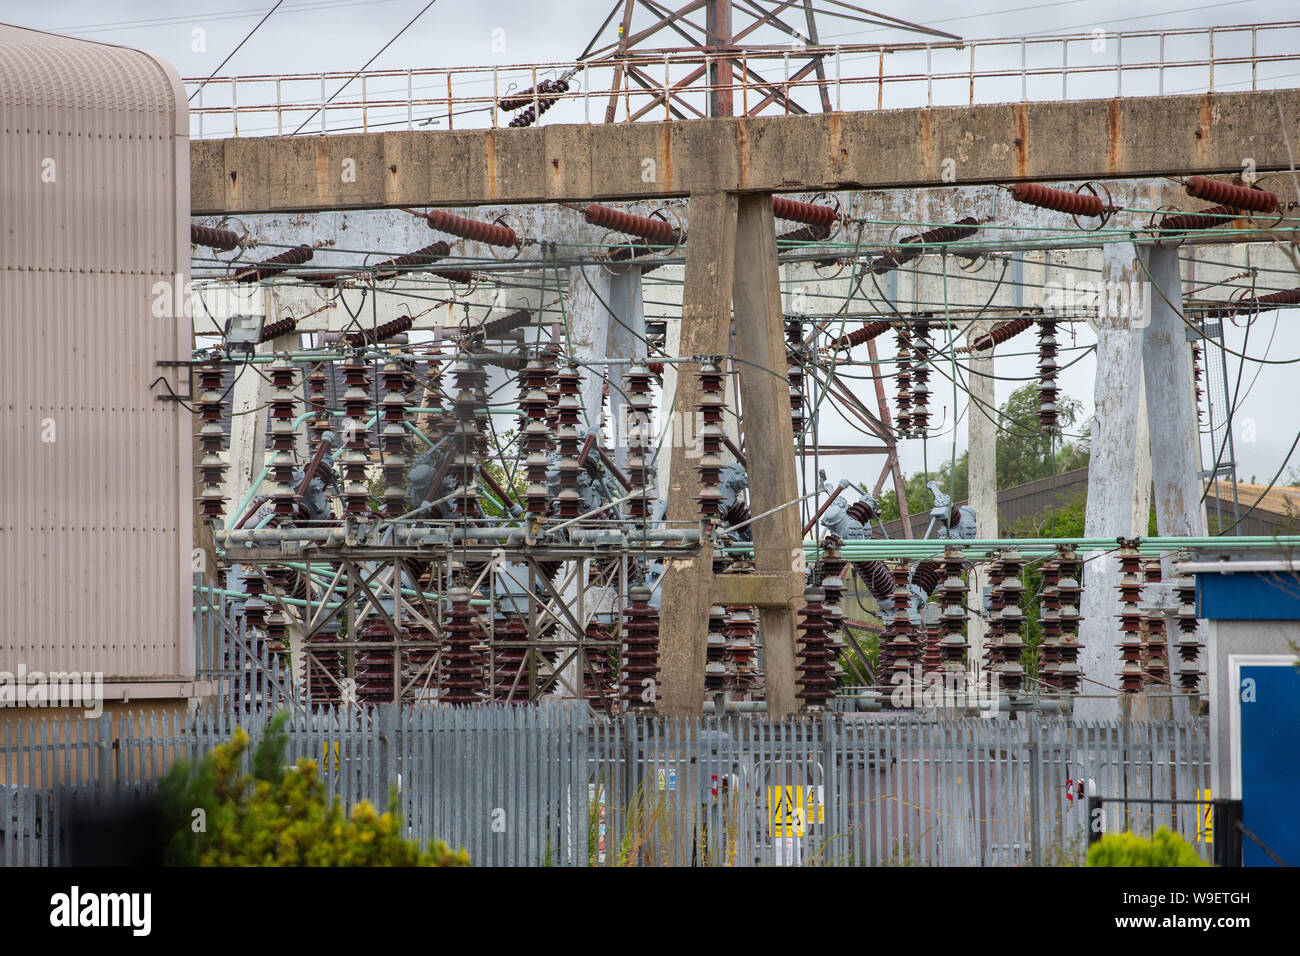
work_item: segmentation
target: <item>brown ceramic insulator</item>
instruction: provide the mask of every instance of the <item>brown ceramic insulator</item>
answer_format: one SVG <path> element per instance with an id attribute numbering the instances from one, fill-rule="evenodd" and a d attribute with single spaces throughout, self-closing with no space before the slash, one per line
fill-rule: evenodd
<path id="1" fill-rule="evenodd" d="M 889 569 L 885 562 L 879 560 L 853 561 L 852 566 L 860 581 L 869 590 L 879 603 L 888 600 L 893 591 L 893 580 Z"/>
<path id="2" fill-rule="evenodd" d="M 912 404 L 911 423 L 913 433 L 919 436 L 923 434 L 928 426 L 929 414 L 928 403 L 930 394 L 928 357 L 930 352 L 929 325 L 927 321 L 918 320 L 913 327 L 911 345 L 916 364 L 911 370 L 911 383 L 910 396 Z"/>
<path id="3" fill-rule="evenodd" d="M 425 215 L 430 228 L 470 240 L 501 247 L 513 247 L 519 242 L 514 229 L 499 224 L 482 222 L 439 210 L 432 210 Z"/>
<path id="4" fill-rule="evenodd" d="M 871 505 L 864 499 L 856 502 L 850 505 L 846 508 L 846 513 L 852 518 L 865 526 L 871 521 L 879 517 L 878 511 L 872 509 Z"/>
<path id="5" fill-rule="evenodd" d="M 484 324 L 481 331 L 485 338 L 491 339 L 504 337 L 530 324 L 532 320 L 532 312 L 526 308 L 521 308 Z"/>
<path id="6" fill-rule="evenodd" d="M 526 704 L 529 696 L 529 678 L 524 666 L 527 658 L 527 624 L 519 615 L 512 615 L 497 621 L 494 631 L 492 647 L 493 700 L 499 703 Z"/>
<path id="7" fill-rule="evenodd" d="M 1003 343 L 1033 326 L 1036 320 L 1032 317 L 1023 317 L 1000 323 L 988 332 L 981 335 L 968 345 L 968 352 L 984 351 Z"/>
<path id="8" fill-rule="evenodd" d="M 1057 358 L 1058 348 L 1055 336 L 1056 319 L 1045 318 L 1038 321 L 1039 332 L 1038 389 L 1039 402 L 1038 417 L 1041 427 L 1050 432 L 1059 429 L 1059 411 L 1056 403 L 1060 392 L 1057 382 L 1058 368 Z"/>
<path id="9" fill-rule="evenodd" d="M 1186 179 L 1185 188 L 1188 195 L 1210 202 L 1226 205 L 1237 209 L 1258 212 L 1270 212 L 1278 208 L 1278 198 L 1274 193 L 1215 180 L 1202 176 L 1193 176 Z"/>
<path id="10" fill-rule="evenodd" d="M 1088 193 L 1066 191 L 1031 183 L 1016 183 L 1010 189 L 1013 198 L 1020 202 L 1052 210 L 1079 216 L 1097 217 L 1103 214 L 1105 206 L 1101 199 Z"/>
<path id="11" fill-rule="evenodd" d="M 1025 589 L 1021 576 L 1025 561 L 1018 551 L 1008 549 L 1000 553 L 997 564 L 997 582 L 994 587 L 996 611 L 991 612 L 991 633 L 996 633 L 997 639 L 992 645 L 992 661 L 1000 689 L 1016 694 L 1021 688 L 1025 674 L 1020 661 L 1025 645 L 1022 636 L 1024 616 L 1019 604 Z"/>
<path id="12" fill-rule="evenodd" d="M 921 647 L 910 613 L 911 594 L 907 587 L 910 572 L 907 562 L 897 562 L 889 570 L 892 585 L 888 611 L 882 604 L 881 613 L 886 625 L 882 633 L 880 647 L 880 662 L 877 682 L 888 686 L 896 683 L 897 675 L 905 675 L 905 679 L 911 680 L 911 666 L 920 660 Z"/>
<path id="13" fill-rule="evenodd" d="M 919 562 L 913 572 L 911 583 L 921 588 L 928 597 L 933 593 L 943 578 L 943 567 L 940 561 L 927 560 Z"/>
<path id="14" fill-rule="evenodd" d="M 773 210 L 774 218 L 783 220 L 796 221 L 816 226 L 829 226 L 836 221 L 836 210 L 831 207 L 791 200 L 777 195 L 773 200 Z"/>
<path id="15" fill-rule="evenodd" d="M 201 366 L 197 371 L 198 385 L 198 396 L 194 401 L 194 409 L 203 423 L 199 437 L 202 456 L 196 467 L 205 487 L 198 497 L 201 514 L 206 518 L 218 518 L 224 514 L 226 501 L 223 489 L 227 463 L 220 455 L 224 442 L 224 432 L 221 424 L 223 400 L 222 375 L 221 366 Z"/>
<path id="16" fill-rule="evenodd" d="M 586 665 L 583 670 L 584 693 L 591 706 L 599 712 L 606 713 L 611 712 L 618 697 L 618 645 L 606 624 L 594 619 L 585 628 L 585 644 Z"/>
<path id="17" fill-rule="evenodd" d="M 1162 233 L 1177 233 L 1202 230 L 1231 225 L 1240 215 L 1239 210 L 1227 205 L 1217 205 L 1192 213 L 1187 213 L 1166 215 L 1161 218 L 1157 228 Z"/>
<path id="18" fill-rule="evenodd" d="M 559 99 L 558 95 L 568 91 L 569 85 L 568 81 L 564 79 L 553 81 L 544 81 L 538 85 L 538 93 L 546 92 L 552 95 L 539 96 L 536 101 L 536 107 L 530 105 L 510 120 L 509 126 L 513 128 L 525 128 L 532 125 L 540 116 L 551 108 Z M 527 102 L 532 103 L 531 96 Z M 510 102 L 517 101 L 513 97 Z"/>
<path id="19" fill-rule="evenodd" d="M 240 244 L 240 240 L 238 235 L 233 231 L 212 227 L 190 224 L 191 244 L 208 247 L 220 251 L 226 251 L 236 249 Z"/>
<path id="20" fill-rule="evenodd" d="M 348 345 L 356 349 L 367 344 L 378 343 L 408 330 L 413 326 L 412 316 L 406 315 L 397 318 L 371 329 L 347 333 L 344 338 Z"/>
<path id="21" fill-rule="evenodd" d="M 727 510 L 723 517 L 722 523 L 724 527 L 731 528 L 748 522 L 752 517 L 747 502 L 738 498 Z"/>
<path id="22" fill-rule="evenodd" d="M 626 427 L 627 455 L 627 476 L 630 484 L 629 491 L 630 498 L 626 506 L 628 516 L 636 520 L 644 520 L 653 514 L 655 496 L 652 460 L 653 451 L 651 414 L 653 406 L 652 391 L 653 374 L 647 365 L 639 361 L 630 366 L 625 376 L 628 404 Z"/>
<path id="23" fill-rule="evenodd" d="M 450 255 L 450 245 L 441 240 L 410 253 L 375 263 L 369 267 L 377 276 L 390 276 L 416 267 L 430 265 Z"/>
<path id="24" fill-rule="evenodd" d="M 804 593 L 804 605 L 798 614 L 796 659 L 797 663 L 797 695 L 807 709 L 824 709 L 834 696 L 836 685 L 834 651 L 829 633 L 831 629 L 824 603 L 825 593 L 821 588 L 809 588 Z"/>
<path id="25" fill-rule="evenodd" d="M 1225 317 L 1238 314 L 1266 311 L 1282 305 L 1295 305 L 1300 304 L 1300 288 L 1284 290 L 1256 297 L 1250 297 L 1237 300 L 1230 307 L 1212 309 L 1206 314 L 1212 317 Z"/>
<path id="26" fill-rule="evenodd" d="M 1082 565 L 1077 553 L 1066 545 L 1058 549 L 1057 568 L 1057 588 L 1060 604 L 1058 615 L 1061 633 L 1055 679 L 1060 690 L 1067 693 L 1078 692 L 1082 675 L 1078 663 L 1080 647 L 1078 640 L 1078 630 L 1081 617 L 1078 610 L 1081 588 L 1079 578 Z"/>
<path id="27" fill-rule="evenodd" d="M 911 435 L 913 426 L 912 414 L 911 365 L 911 354 L 910 337 L 907 330 L 899 326 L 895 331 L 897 342 L 897 354 L 895 384 L 896 388 L 896 425 L 899 436 Z"/>
<path id="28" fill-rule="evenodd" d="M 540 98 L 549 95 L 566 92 L 569 88 L 569 81 L 561 79 L 557 80 L 546 79 L 537 84 L 536 89 L 530 87 L 520 92 L 509 95 L 498 100 L 498 105 L 501 110 L 509 112 L 521 109 L 533 102 L 534 95 Z"/>
<path id="29" fill-rule="evenodd" d="M 255 282 L 282 273 L 292 266 L 299 265 L 311 260 L 315 254 L 312 247 L 304 244 L 284 251 L 258 263 L 254 267 L 238 274 L 236 280 L 242 282 Z"/>
<path id="30" fill-rule="evenodd" d="M 832 347 L 840 349 L 848 349 L 874 339 L 888 331 L 891 327 L 889 321 L 879 320 L 852 331 L 838 338 L 832 342 Z"/>
<path id="31" fill-rule="evenodd" d="M 811 224 L 777 236 L 778 242 L 817 242 L 824 241 L 830 237 L 831 231 L 830 224 L 819 225 Z"/>
<path id="32" fill-rule="evenodd" d="M 478 647 L 482 645 L 485 637 L 470 603 L 471 594 L 466 588 L 453 588 L 449 593 L 449 608 L 445 619 L 440 686 L 440 697 L 444 702 L 460 705 L 478 703 L 485 698 L 486 672 L 485 662 Z"/>
<path id="33" fill-rule="evenodd" d="M 714 605 L 709 609 L 706 643 L 705 682 L 705 693 L 707 697 L 726 691 L 729 682 L 728 676 L 725 629 L 726 611 L 722 606 Z"/>
<path id="34" fill-rule="evenodd" d="M 756 609 L 746 606 L 728 606 L 723 630 L 727 641 L 725 656 L 728 669 L 727 678 L 727 689 L 733 697 L 743 699 L 757 687 L 758 680 L 756 635 L 758 627 Z"/>
<path id="35" fill-rule="evenodd" d="M 872 264 L 872 272 L 878 275 L 886 273 L 925 253 L 930 246 L 958 241 L 972 237 L 978 232 L 978 220 L 972 217 L 966 217 L 951 225 L 942 226 L 901 240 L 899 248 L 877 257 Z"/>
<path id="36" fill-rule="evenodd" d="M 658 691 L 659 649 L 659 612 L 649 605 L 650 593 L 648 588 L 638 585 L 629 589 L 629 606 L 624 610 L 622 666 L 620 678 L 621 696 L 625 710 L 648 711 L 654 709 Z"/>
<path id="37" fill-rule="evenodd" d="M 584 217 L 588 223 L 614 231 L 643 238 L 651 242 L 663 245 L 673 244 L 674 239 L 674 230 L 671 224 L 661 219 L 639 216 L 606 206 L 594 204 L 588 204 L 583 211 Z"/>
<path id="38" fill-rule="evenodd" d="M 259 341 L 264 343 L 294 331 L 298 320 L 290 315 L 278 320 L 264 325 Z"/>
<path id="39" fill-rule="evenodd" d="M 475 279 L 475 274 L 469 270 L 432 270 L 431 274 L 438 277 L 443 278 L 451 282 L 467 285 L 472 284 Z"/>

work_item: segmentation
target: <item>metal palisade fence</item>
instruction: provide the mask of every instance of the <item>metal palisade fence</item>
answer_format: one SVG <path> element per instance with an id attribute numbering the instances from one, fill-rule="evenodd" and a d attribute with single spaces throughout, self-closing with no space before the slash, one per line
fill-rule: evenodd
<path id="1" fill-rule="evenodd" d="M 687 719 L 594 716 L 582 704 L 416 708 L 390 705 L 361 709 L 296 710 L 287 722 L 288 760 L 314 759 L 328 790 L 348 807 L 364 799 L 385 810 L 393 794 L 410 838 L 464 846 L 478 865 L 1050 865 L 1082 863 L 1089 838 L 1086 796 L 1208 800 L 1209 751 L 1206 721 L 1086 722 L 1023 715 L 1018 719 L 930 719 L 906 715 L 820 714 L 770 721 L 758 713 Z M 7 722 L 0 743 L 0 860 L 6 865 L 56 865 L 76 858 L 77 816 L 109 801 L 142 801 L 156 791 L 157 779 L 176 759 L 196 760 L 232 733 L 228 713 L 142 714 Z M 1148 833 L 1165 824 L 1210 856 L 1197 804 L 1171 806 L 1109 803 L 1104 828 Z M 260 710 L 240 719 L 256 744 L 265 731 L 270 712 Z"/>

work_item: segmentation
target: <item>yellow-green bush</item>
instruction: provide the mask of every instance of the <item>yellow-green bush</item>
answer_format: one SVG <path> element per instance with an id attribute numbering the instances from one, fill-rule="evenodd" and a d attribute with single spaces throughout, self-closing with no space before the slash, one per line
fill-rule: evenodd
<path id="1" fill-rule="evenodd" d="M 1086 865 L 1090 867 L 1197 867 L 1210 865 L 1199 858 L 1195 849 L 1182 838 L 1165 827 L 1160 827 L 1150 841 L 1129 832 L 1106 834 L 1089 849 Z"/>
<path id="2" fill-rule="evenodd" d="M 281 731 L 284 715 L 279 715 L 253 757 L 253 774 L 241 774 L 242 758 L 250 743 L 247 732 L 238 728 L 230 742 L 216 746 L 197 766 L 177 764 L 163 781 L 165 860 L 169 865 L 232 866 L 468 866 L 470 861 L 464 849 L 453 851 L 439 840 L 426 849 L 404 838 L 395 798 L 388 812 L 380 815 L 368 801 L 355 805 L 350 816 L 344 814 L 340 800 L 329 799 L 315 762 L 304 757 L 291 769 L 282 765 L 286 740 Z"/>

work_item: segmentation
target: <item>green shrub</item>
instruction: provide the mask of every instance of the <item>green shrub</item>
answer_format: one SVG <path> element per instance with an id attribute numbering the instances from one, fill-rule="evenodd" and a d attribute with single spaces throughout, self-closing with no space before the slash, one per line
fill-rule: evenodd
<path id="1" fill-rule="evenodd" d="M 1210 865 L 1199 858 L 1195 849 L 1182 838 L 1165 827 L 1160 827 L 1149 841 L 1130 832 L 1105 835 L 1089 849 L 1086 865 L 1090 867 L 1197 867 Z"/>
<path id="2" fill-rule="evenodd" d="M 253 774 L 242 774 L 240 767 L 250 742 L 247 732 L 238 728 L 230 742 L 216 746 L 196 767 L 181 761 L 163 779 L 165 862 L 169 865 L 229 866 L 468 866 L 470 861 L 464 850 L 452 851 L 440 840 L 424 850 L 404 837 L 395 794 L 388 812 L 380 815 L 368 801 L 356 805 L 348 817 L 338 799 L 330 800 L 313 761 L 302 757 L 291 769 L 284 766 L 285 737 L 282 730 L 285 714 L 276 717 L 252 758 Z"/>

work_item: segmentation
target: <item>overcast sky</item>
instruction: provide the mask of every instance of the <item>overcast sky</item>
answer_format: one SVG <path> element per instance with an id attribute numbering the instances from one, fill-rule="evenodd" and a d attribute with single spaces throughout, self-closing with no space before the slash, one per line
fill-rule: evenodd
<path id="1" fill-rule="evenodd" d="M 571 60 L 580 54 L 614 4 L 614 0 L 438 0 L 374 63 L 374 68 L 408 68 Z M 173 0 L 166 2 L 0 0 L 0 21 L 146 49 L 166 57 L 186 77 L 209 76 L 273 5 L 273 0 Z M 1191 4 L 1160 0 L 1064 0 L 1033 4 L 1015 0 L 912 0 L 880 6 L 880 11 L 971 38 L 1066 32 L 1119 31 L 1266 22 L 1300 18 L 1298 0 L 1232 0 Z M 358 69 L 425 6 L 426 0 L 286 0 L 220 72 L 240 75 Z M 1264 367 L 1240 407 L 1242 423 L 1237 450 L 1241 478 L 1267 481 L 1282 462 L 1299 424 L 1292 366 Z M 908 34 L 824 16 L 818 19 L 822 42 L 839 43 L 899 41 L 914 38 Z M 1300 356 L 1300 342 L 1292 312 L 1283 313 L 1269 345 L 1271 358 Z M 1091 409 L 1091 363 L 1081 364 L 1065 385 Z M 920 468 L 919 442 L 908 442 L 904 461 L 908 470 Z M 1274 70 L 1278 85 L 1298 85 L 1289 72 Z M 1262 355 L 1264 333 L 1250 341 L 1250 353 Z M 1248 367 L 1243 394 L 1258 367 Z M 774 42 L 769 33 L 753 35 L 758 42 Z M 853 440 L 847 436 L 827 436 L 827 440 Z M 634 28 L 649 16 L 640 11 Z"/>

